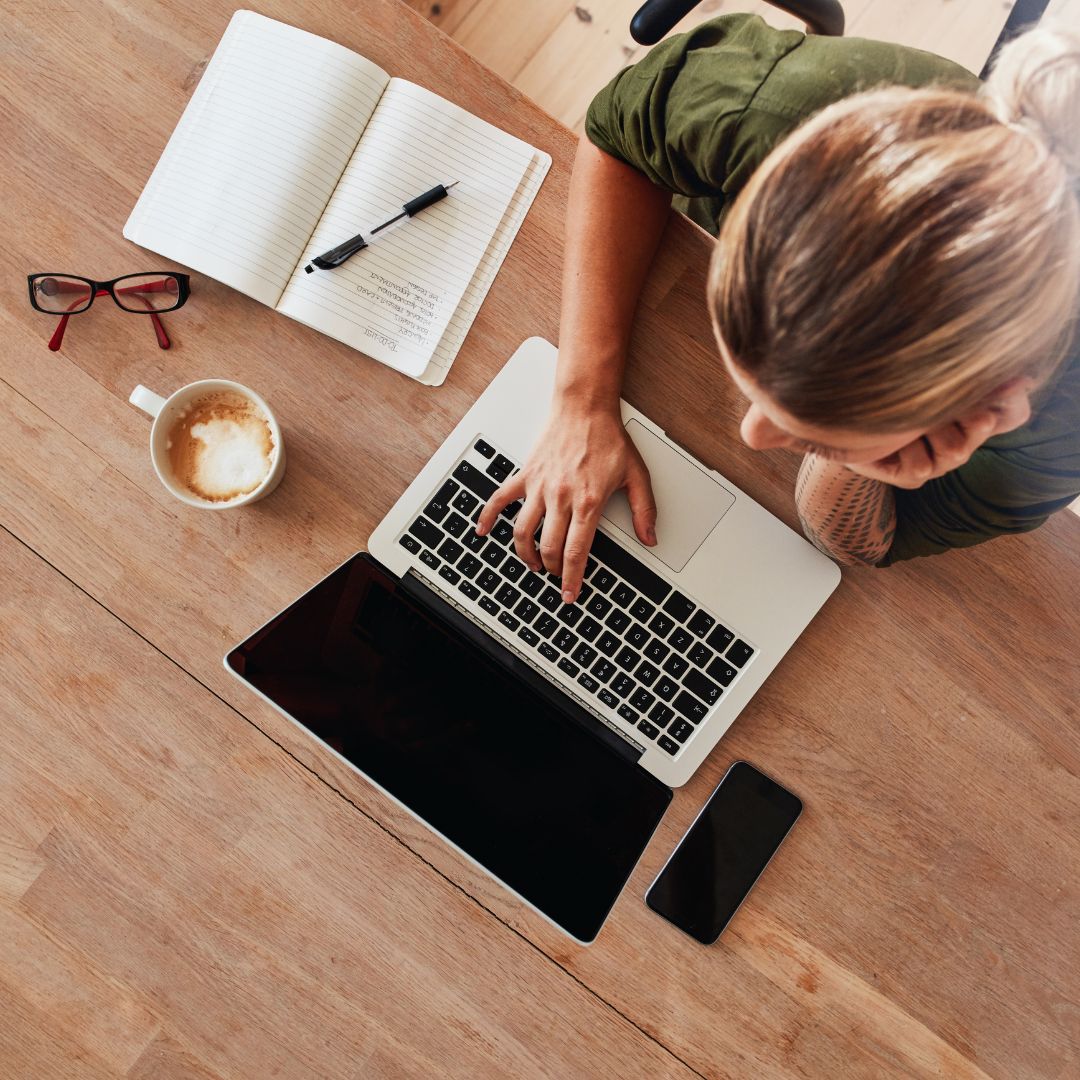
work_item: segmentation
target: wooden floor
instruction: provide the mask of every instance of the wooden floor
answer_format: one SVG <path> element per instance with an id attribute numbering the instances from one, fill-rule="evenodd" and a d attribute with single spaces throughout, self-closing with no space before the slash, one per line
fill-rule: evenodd
<path id="1" fill-rule="evenodd" d="M 453 0 L 407 0 L 412 7 L 430 19 L 480 61 L 497 72 L 567 126 L 581 131 L 588 103 L 599 88 L 622 67 L 637 60 L 646 50 L 629 36 L 629 21 L 643 0 Z M 979 72 L 1013 6 L 1012 0 L 842 0 L 846 18 L 846 34 L 895 42 L 936 52 Z M 710 17 L 733 12 L 756 12 L 777 28 L 803 28 L 801 21 L 759 0 L 703 0 L 672 32 L 686 29 Z M 1046 15 L 1080 23 L 1080 0 L 1051 0 Z"/>

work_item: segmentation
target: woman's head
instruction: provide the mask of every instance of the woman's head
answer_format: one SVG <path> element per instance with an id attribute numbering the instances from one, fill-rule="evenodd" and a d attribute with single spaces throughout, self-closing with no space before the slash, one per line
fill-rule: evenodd
<path id="1" fill-rule="evenodd" d="M 1021 36 L 1004 49 L 982 94 L 975 95 L 942 88 L 883 88 L 837 102 L 807 122 L 771 153 L 736 201 L 721 232 L 710 273 L 709 302 L 724 359 L 744 389 L 751 389 L 789 434 L 844 432 L 841 442 L 883 445 L 905 434 L 922 433 L 1044 381 L 1064 357 L 1073 332 L 1080 289 L 1080 206 L 1076 195 L 1080 161 L 1080 33 L 1042 29 Z"/>

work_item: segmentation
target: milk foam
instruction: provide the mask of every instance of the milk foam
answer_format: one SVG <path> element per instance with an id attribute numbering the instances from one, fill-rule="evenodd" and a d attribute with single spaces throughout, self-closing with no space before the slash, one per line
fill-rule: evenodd
<path id="1" fill-rule="evenodd" d="M 167 445 L 174 476 L 197 497 L 213 502 L 229 501 L 254 491 L 265 479 L 272 468 L 275 452 L 273 436 L 265 417 L 253 402 L 234 394 L 209 395 L 193 403 L 178 416 L 169 434 Z"/>

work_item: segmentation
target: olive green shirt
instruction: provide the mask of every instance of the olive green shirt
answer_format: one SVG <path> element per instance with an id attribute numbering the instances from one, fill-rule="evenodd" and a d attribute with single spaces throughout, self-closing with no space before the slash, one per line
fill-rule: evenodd
<path id="1" fill-rule="evenodd" d="M 845 96 L 883 84 L 918 86 L 933 84 L 976 90 L 977 78 L 949 60 L 918 50 L 864 39 L 825 37 L 771 29 L 759 16 L 731 15 L 705 22 L 691 32 L 665 40 L 638 63 L 623 70 L 594 98 L 584 125 L 590 142 L 678 196 L 674 204 L 715 235 L 726 209 L 773 146 L 813 113 Z M 1080 350 L 1075 346 L 1053 383 L 1039 395 L 1031 421 L 1022 428 L 990 439 L 961 467 L 912 491 L 896 489 L 897 532 L 883 564 L 976 544 L 999 535 L 1033 530 L 1080 494 Z"/>

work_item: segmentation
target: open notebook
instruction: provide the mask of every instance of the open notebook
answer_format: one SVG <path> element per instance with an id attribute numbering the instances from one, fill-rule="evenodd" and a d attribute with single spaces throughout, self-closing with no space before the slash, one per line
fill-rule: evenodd
<path id="1" fill-rule="evenodd" d="M 249 11 L 236 12 L 123 230 L 126 238 L 214 278 L 431 386 L 443 381 L 549 167 L 551 157 L 417 85 L 390 76 L 378 66 L 342 46 Z M 440 183 L 459 182 L 445 199 L 383 235 L 339 268 L 307 274 L 302 268 L 313 257 L 400 212 L 403 203 Z"/>

